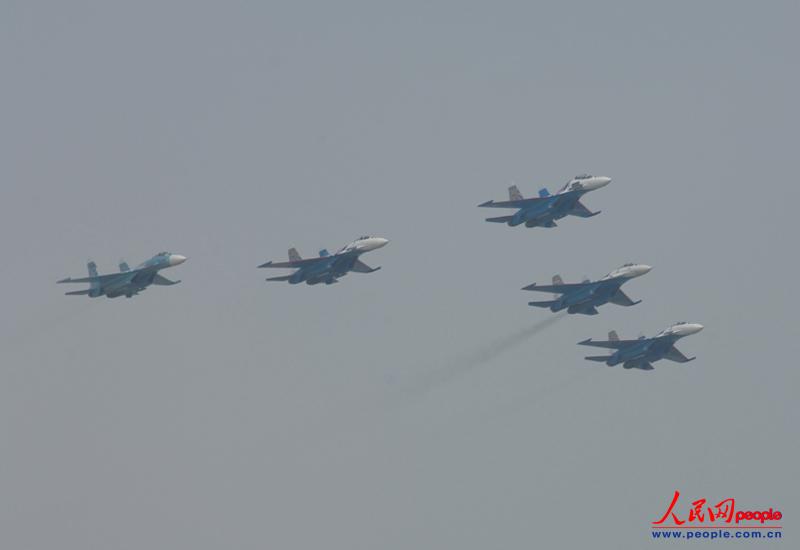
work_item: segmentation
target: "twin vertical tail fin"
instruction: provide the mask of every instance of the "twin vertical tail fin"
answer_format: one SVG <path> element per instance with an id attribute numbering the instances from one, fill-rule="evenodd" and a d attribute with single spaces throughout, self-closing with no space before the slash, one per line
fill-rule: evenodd
<path id="1" fill-rule="evenodd" d="M 130 268 L 128 264 L 123 260 L 121 260 L 119 264 L 119 268 L 120 272 L 129 272 Z"/>
<path id="2" fill-rule="evenodd" d="M 288 251 L 288 256 L 290 261 L 298 261 L 302 260 L 302 258 L 298 252 L 296 248 L 290 248 Z"/>
<path id="3" fill-rule="evenodd" d="M 509 196 L 509 200 L 512 201 L 518 201 L 523 200 L 523 197 L 518 188 L 516 185 L 513 185 L 508 188 Z"/>
<path id="4" fill-rule="evenodd" d="M 547 188 L 543 188 L 539 190 L 539 197 L 542 198 L 546 198 L 550 196 L 550 193 Z"/>
<path id="5" fill-rule="evenodd" d="M 560 274 L 557 274 L 552 277 L 552 282 L 553 286 L 559 286 L 564 284 L 564 282 Z M 558 299 L 561 295 L 558 293 L 554 293 L 553 296 L 554 300 Z"/>
<path id="6" fill-rule="evenodd" d="M 86 294 L 93 296 L 99 294 L 100 288 L 100 281 L 94 281 L 90 283 L 90 287 Z M 96 263 L 90 260 L 87 264 L 87 268 L 89 277 L 98 277 L 98 273 Z"/>
<path id="7" fill-rule="evenodd" d="M 608 337 L 609 341 L 615 342 L 620 340 L 619 336 L 615 330 L 613 330 L 608 333 Z"/>

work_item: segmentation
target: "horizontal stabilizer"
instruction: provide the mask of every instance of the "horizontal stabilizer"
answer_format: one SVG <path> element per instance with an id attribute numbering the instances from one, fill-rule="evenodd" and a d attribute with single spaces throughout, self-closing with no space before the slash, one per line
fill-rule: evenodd
<path id="1" fill-rule="evenodd" d="M 287 281 L 290 279 L 291 275 L 286 275 L 284 276 L 279 276 L 267 278 L 266 281 Z"/>
<path id="2" fill-rule="evenodd" d="M 502 216 L 498 217 L 486 218 L 485 222 L 486 221 L 488 222 L 505 223 L 513 219 L 513 216 Z"/>
<path id="3" fill-rule="evenodd" d="M 609 356 L 588 356 L 584 358 L 587 360 L 606 363 L 605 362 L 608 360 Z"/>
<path id="4" fill-rule="evenodd" d="M 87 290 L 83 290 L 67 292 L 66 291 L 65 295 L 89 295 L 91 291 L 88 289 Z"/>
<path id="5" fill-rule="evenodd" d="M 558 302 L 554 301 L 530 301 L 532 302 L 528 302 L 528 305 L 532 306 L 545 308 L 549 308 Z"/>

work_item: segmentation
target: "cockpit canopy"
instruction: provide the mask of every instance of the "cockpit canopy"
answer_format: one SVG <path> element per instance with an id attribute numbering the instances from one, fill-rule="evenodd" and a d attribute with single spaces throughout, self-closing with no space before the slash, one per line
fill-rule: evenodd
<path id="1" fill-rule="evenodd" d="M 592 175 L 584 173 L 585 174 L 582 174 L 575 176 L 574 180 L 580 180 L 589 179 L 593 177 Z"/>
<path id="2" fill-rule="evenodd" d="M 363 235 L 365 236 L 361 236 L 356 240 L 364 240 L 372 238 L 372 237 L 368 235 Z"/>
<path id="3" fill-rule="evenodd" d="M 637 265 L 634 263 L 626 263 L 621 267 L 631 267 Z"/>
<path id="4" fill-rule="evenodd" d="M 164 257 L 169 256 L 172 254 L 169 252 L 163 251 L 165 252 L 159 252 L 156 256 L 160 257 Z"/>

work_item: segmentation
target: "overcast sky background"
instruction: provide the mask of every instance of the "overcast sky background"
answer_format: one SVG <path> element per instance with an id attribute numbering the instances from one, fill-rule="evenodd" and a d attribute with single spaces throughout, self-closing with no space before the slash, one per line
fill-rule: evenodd
<path id="1" fill-rule="evenodd" d="M 735 498 L 740 507 L 783 509 L 786 539 L 798 537 L 798 297 L 798 69 L 798 2 L 534 3 L 462 2 L 4 2 L 0 11 L 0 121 L 0 237 L 3 252 L 0 369 L 0 547 L 17 549 L 266 548 L 641 548 L 677 488 L 684 516 L 692 500 Z M 513 180 L 527 196 L 584 172 L 611 176 L 614 182 L 583 200 L 600 217 L 564 219 L 554 231 L 484 223 L 480 201 L 503 198 Z M 640 306 L 604 306 L 599 317 L 559 316 L 525 305 L 534 296 L 518 289 L 560 273 L 568 281 L 599 277 L 629 260 L 651 264 L 655 270 L 624 287 Z M 267 283 L 255 266 L 296 246 L 304 256 L 338 247 L 363 234 L 385 236 L 391 244 L 363 258 L 380 273 L 350 275 L 333 287 Z M 624 337 L 655 333 L 681 319 L 707 326 L 678 347 L 697 361 L 684 365 L 662 361 L 649 374 L 585 362 L 577 341 L 616 329 Z M 163 273 L 183 284 L 149 289 L 133 300 L 66 297 L 56 279 L 83 276 L 89 257 L 106 273 L 122 258 L 136 264 L 162 249 L 184 254 L 190 261 Z"/>

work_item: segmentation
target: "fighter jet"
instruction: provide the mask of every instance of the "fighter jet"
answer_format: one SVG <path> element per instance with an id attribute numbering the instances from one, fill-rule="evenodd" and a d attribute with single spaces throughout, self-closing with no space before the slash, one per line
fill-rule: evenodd
<path id="1" fill-rule="evenodd" d="M 114 298 L 121 296 L 132 297 L 152 284 L 159 285 L 174 285 L 181 281 L 172 281 L 157 273 L 162 269 L 182 264 L 188 259 L 184 256 L 167 252 L 160 252 L 132 270 L 124 260 L 119 263 L 119 273 L 98 275 L 96 264 L 91 260 L 87 265 L 89 277 L 83 278 L 68 278 L 57 281 L 59 283 L 89 283 L 91 288 L 84 290 L 67 292 L 66 295 L 87 295 L 92 298 L 103 296 Z"/>
<path id="2" fill-rule="evenodd" d="M 266 281 L 287 281 L 291 284 L 296 284 L 304 282 L 309 285 L 324 283 L 328 285 L 336 283 L 338 279 L 351 271 L 361 273 L 373 273 L 381 268 L 371 268 L 358 258 L 365 253 L 383 247 L 389 242 L 386 238 L 363 236 L 347 245 L 331 255 L 326 249 L 321 250 L 318 257 L 303 259 L 295 248 L 288 249 L 289 262 L 274 262 L 270 261 L 258 266 L 260 268 L 299 268 L 293 274 L 267 278 Z"/>
<path id="3" fill-rule="evenodd" d="M 696 357 L 688 358 L 674 347 L 675 342 L 681 338 L 698 332 L 705 328 L 701 324 L 681 322 L 666 329 L 654 337 L 648 338 L 643 336 L 635 340 L 620 340 L 615 331 L 609 332 L 609 341 L 593 341 L 591 338 L 578 343 L 583 345 L 607 348 L 616 350 L 613 354 L 606 356 L 589 356 L 584 358 L 593 361 L 603 362 L 610 366 L 622 364 L 625 369 L 653 370 L 652 362 L 665 359 L 681 363 L 692 361 Z"/>
<path id="4" fill-rule="evenodd" d="M 580 198 L 587 193 L 605 186 L 610 182 L 612 178 L 582 174 L 567 182 L 556 194 L 551 195 L 546 188 L 540 189 L 538 197 L 524 199 L 516 185 L 509 186 L 509 200 L 496 202 L 492 200 L 482 203 L 478 207 L 507 208 L 514 208 L 519 209 L 513 215 L 487 218 L 487 222 L 505 223 L 509 226 L 513 227 L 524 223 L 526 227 L 556 227 L 555 221 L 569 215 L 586 218 L 594 216 L 601 212 L 592 212 L 580 202 Z"/>
<path id="5" fill-rule="evenodd" d="M 634 306 L 642 301 L 632 301 L 620 288 L 624 283 L 631 279 L 648 273 L 652 269 L 649 265 L 628 263 L 596 281 L 584 280 L 583 282 L 565 284 L 559 274 L 552 277 L 553 285 L 538 285 L 534 283 L 522 288 L 528 290 L 556 293 L 552 301 L 530 301 L 529 305 L 538 307 L 549 308 L 553 313 L 566 309 L 569 314 L 578 313 L 588 315 L 594 315 L 598 313 L 596 307 L 610 302 L 622 306 Z"/>

